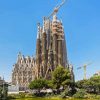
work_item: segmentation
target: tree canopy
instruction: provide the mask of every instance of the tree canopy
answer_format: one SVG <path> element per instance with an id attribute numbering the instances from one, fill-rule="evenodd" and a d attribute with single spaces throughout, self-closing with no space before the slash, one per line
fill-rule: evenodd
<path id="1" fill-rule="evenodd" d="M 37 79 L 36 79 L 29 84 L 29 88 L 32 89 L 42 89 L 42 88 L 47 86 L 47 83 L 45 79 L 41 78 Z"/>
<path id="2" fill-rule="evenodd" d="M 76 82 L 76 86 L 79 88 L 82 88 L 87 90 L 87 92 L 92 93 L 90 92 L 95 93 L 100 93 L 100 76 L 97 75 L 90 78 L 91 79 L 83 80 Z"/>
<path id="3" fill-rule="evenodd" d="M 54 71 L 52 74 L 52 81 L 56 89 L 58 89 L 62 86 L 66 86 L 70 84 L 71 82 L 71 75 L 70 71 L 66 68 L 66 70 L 64 67 L 60 66 L 58 66 Z"/>

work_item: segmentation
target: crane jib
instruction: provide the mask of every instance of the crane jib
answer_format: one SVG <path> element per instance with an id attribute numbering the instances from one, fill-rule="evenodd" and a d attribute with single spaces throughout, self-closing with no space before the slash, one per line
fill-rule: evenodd
<path id="1" fill-rule="evenodd" d="M 52 16 L 56 14 L 57 14 L 57 13 L 62 6 L 63 6 L 66 1 L 67 0 L 62 0 L 62 3 L 54 8 L 53 12 L 47 17 L 48 19 Z"/>

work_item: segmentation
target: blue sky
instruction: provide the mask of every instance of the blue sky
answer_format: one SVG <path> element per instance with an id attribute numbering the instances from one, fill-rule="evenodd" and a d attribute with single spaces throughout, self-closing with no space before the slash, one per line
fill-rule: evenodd
<path id="1" fill-rule="evenodd" d="M 48 16 L 52 11 L 55 5 L 59 4 L 62 0 L 0 0 L 0 75 L 5 77 L 6 80 L 9 81 L 11 80 L 12 65 L 16 62 L 18 52 L 21 51 L 25 56 L 29 55 L 30 56 L 35 55 L 36 41 L 37 25 L 38 21 L 42 23 L 42 20 L 43 16 Z M 90 66 L 87 67 L 87 77 L 91 76 L 100 69 L 100 0 L 68 0 L 64 6 L 59 10 L 58 17 L 60 19 L 62 19 L 65 31 L 67 47 L 68 57 L 69 61 L 74 65 L 74 69 L 75 75 L 76 80 L 83 79 L 83 69 L 79 70 L 77 70 L 77 66 L 78 67 L 84 64 L 84 63 L 93 62 Z"/>

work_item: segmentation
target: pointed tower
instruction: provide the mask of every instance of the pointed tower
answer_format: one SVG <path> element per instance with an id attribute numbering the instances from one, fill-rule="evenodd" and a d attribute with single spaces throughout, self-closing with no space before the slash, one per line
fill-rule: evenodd
<path id="1" fill-rule="evenodd" d="M 64 67 L 68 66 L 67 54 L 66 41 L 64 31 L 64 26 L 62 29 L 64 35 L 63 38 L 64 38 L 63 42 L 62 46 L 63 44 L 63 65 Z"/>
<path id="2" fill-rule="evenodd" d="M 42 40 L 41 49 L 42 47 L 42 62 L 41 66 L 42 64 L 41 69 L 41 73 L 44 78 L 47 68 L 47 36 L 45 26 L 45 20 L 46 20 L 44 16 L 43 23 L 43 27 Z"/>
<path id="3" fill-rule="evenodd" d="M 56 68 L 58 64 L 58 55 L 57 57 L 58 53 L 57 47 L 58 49 L 57 39 L 58 35 L 57 37 L 57 18 L 56 14 L 54 15 L 53 16 L 52 27 L 53 41 L 53 47 L 54 61 L 54 67 Z"/>
<path id="4" fill-rule="evenodd" d="M 41 58 L 41 46 L 40 33 L 40 23 L 38 23 L 38 27 L 37 38 L 36 51 L 36 58 L 37 70 L 37 77 L 36 75 L 37 79 L 40 75 L 38 74 L 40 74 L 40 70 Z"/>
<path id="5" fill-rule="evenodd" d="M 22 56 L 21 52 L 18 53 L 17 62 L 20 63 Z"/>
<path id="6" fill-rule="evenodd" d="M 63 46 L 64 36 L 63 38 L 64 35 L 62 31 L 62 25 L 61 21 L 58 20 L 58 24 L 57 29 L 58 27 L 58 34 L 57 32 L 58 38 L 57 40 L 58 44 L 57 42 L 58 46 L 58 65 L 64 66 L 63 65 Z"/>

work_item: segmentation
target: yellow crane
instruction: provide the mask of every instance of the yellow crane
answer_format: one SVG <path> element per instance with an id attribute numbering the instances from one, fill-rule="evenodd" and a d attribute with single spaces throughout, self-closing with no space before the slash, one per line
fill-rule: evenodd
<path id="1" fill-rule="evenodd" d="M 55 7 L 52 13 L 47 17 L 48 19 L 52 16 L 56 14 L 57 14 L 57 13 L 62 6 L 63 6 L 66 1 L 67 0 L 62 0 L 61 4 Z"/>
<path id="2" fill-rule="evenodd" d="M 83 66 L 77 68 L 78 70 L 83 68 L 84 72 L 84 81 L 86 78 L 86 70 L 87 66 L 91 65 L 93 63 L 86 63 L 88 64 L 84 64 Z"/>

